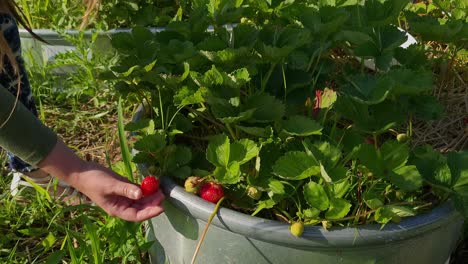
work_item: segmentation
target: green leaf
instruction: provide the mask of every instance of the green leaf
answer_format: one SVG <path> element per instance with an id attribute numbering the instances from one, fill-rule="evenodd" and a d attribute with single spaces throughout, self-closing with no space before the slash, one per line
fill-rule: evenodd
<path id="1" fill-rule="evenodd" d="M 237 125 L 236 127 L 240 130 L 250 135 L 251 135 L 262 138 L 269 138 L 273 136 L 273 129 L 271 126 L 263 127 L 249 127 L 241 126 Z"/>
<path id="2" fill-rule="evenodd" d="M 172 152 L 166 153 L 165 160 L 166 158 L 166 167 L 171 170 L 175 169 L 187 164 L 191 161 L 192 157 L 192 153 L 190 148 L 185 146 L 179 146 L 181 145 L 174 146 L 173 144 L 174 147 Z"/>
<path id="3" fill-rule="evenodd" d="M 332 182 L 332 180 L 321 163 L 320 164 L 320 172 L 322 177 L 325 182 L 330 183 Z"/>
<path id="4" fill-rule="evenodd" d="M 394 57 L 399 63 L 407 68 L 416 69 L 421 69 L 426 67 L 428 63 L 428 57 L 425 50 L 423 45 L 410 45 L 409 47 L 405 48 L 400 47 L 394 50 Z"/>
<path id="5" fill-rule="evenodd" d="M 233 123 L 237 123 L 241 121 L 247 120 L 251 118 L 255 111 L 255 109 L 250 109 L 245 111 L 241 111 L 238 107 L 232 105 L 232 100 L 230 101 L 218 98 L 211 98 L 208 100 L 211 106 L 211 111 L 213 115 L 224 123 L 229 124 Z"/>
<path id="6" fill-rule="evenodd" d="M 288 135 L 299 136 L 321 135 L 323 127 L 319 123 L 312 119 L 304 116 L 300 116 L 296 115 L 297 116 L 292 116 L 287 120 L 283 122 L 283 129 Z"/>
<path id="7" fill-rule="evenodd" d="M 273 173 L 278 176 L 285 179 L 294 180 L 300 180 L 305 179 L 311 176 L 318 175 L 320 172 L 320 168 L 318 162 L 312 157 L 308 155 L 304 152 L 292 151 L 288 152 L 277 160 L 273 166 Z"/>
<path id="8" fill-rule="evenodd" d="M 215 85 L 220 85 L 224 84 L 224 77 L 222 73 L 213 65 L 211 69 L 204 73 L 203 79 L 204 83 L 210 85 L 210 86 Z"/>
<path id="9" fill-rule="evenodd" d="M 302 214 L 305 219 L 314 219 L 318 218 L 319 214 L 320 214 L 320 210 L 319 210 L 315 208 L 308 208 L 304 210 L 303 209 Z"/>
<path id="10" fill-rule="evenodd" d="M 342 179 L 342 180 L 334 182 L 332 185 L 334 196 L 336 198 L 340 198 L 344 196 L 348 191 L 351 187 L 351 184 L 349 180 L 347 179 Z"/>
<path id="11" fill-rule="evenodd" d="M 394 0 L 390 1 L 364 1 L 364 10 L 359 10 L 365 17 L 364 23 L 374 26 L 388 25 L 397 19 L 397 18 L 409 2 L 408 0 Z"/>
<path id="12" fill-rule="evenodd" d="M 445 188 L 450 188 L 453 182 L 452 177 L 449 166 L 448 166 L 446 157 L 440 153 L 436 151 L 428 145 L 418 147 L 413 151 L 414 155 L 411 160 L 411 163 L 416 165 L 417 168 L 425 180 L 436 186 L 441 186 Z"/>
<path id="13" fill-rule="evenodd" d="M 240 164 L 237 162 L 232 162 L 226 167 L 217 167 L 214 172 L 214 176 L 219 183 L 224 184 L 234 184 L 240 181 L 241 172 L 240 169 Z"/>
<path id="14" fill-rule="evenodd" d="M 419 94 L 421 95 L 411 97 L 410 99 L 409 112 L 414 114 L 418 119 L 426 121 L 431 120 L 435 120 L 439 119 L 443 116 L 444 112 L 444 107 L 438 100 L 438 99 L 431 95 Z"/>
<path id="15" fill-rule="evenodd" d="M 365 104 L 377 104 L 385 100 L 392 90 L 394 86 L 394 81 L 386 75 L 377 76 L 369 75 L 358 75 L 349 79 L 349 84 L 342 87 L 343 93 L 349 96 L 353 99 L 360 103 Z"/>
<path id="16" fill-rule="evenodd" d="M 181 179 L 185 179 L 190 176 L 192 171 L 191 167 L 187 166 L 183 166 L 181 167 L 180 167 L 170 171 L 169 174 L 174 177 Z"/>
<path id="17" fill-rule="evenodd" d="M 149 128 L 148 130 L 153 130 L 154 133 L 154 120 L 147 118 L 142 118 L 134 122 L 133 121 L 125 125 L 125 131 L 136 131 L 141 130 L 145 128 Z M 151 126 L 153 128 L 150 128 Z"/>
<path id="18" fill-rule="evenodd" d="M 311 30 L 314 35 L 322 39 L 325 39 L 332 34 L 340 30 L 343 24 L 345 23 L 350 14 L 343 9 L 334 7 L 324 6 L 317 10 L 314 8 L 305 8 L 301 11 L 301 15 L 299 17 L 299 21 L 307 28 Z"/>
<path id="19" fill-rule="evenodd" d="M 333 168 L 334 169 L 329 170 L 329 175 L 333 182 L 337 183 L 335 182 L 341 181 L 346 178 L 348 170 L 348 169 L 341 165 L 339 165 Z"/>
<path id="20" fill-rule="evenodd" d="M 214 165 L 218 167 L 227 167 L 229 163 L 230 148 L 230 144 L 229 139 L 226 135 L 218 135 L 211 138 L 208 146 L 206 156 L 207 160 L 211 162 Z"/>
<path id="21" fill-rule="evenodd" d="M 65 251 L 63 250 L 57 250 L 49 255 L 46 260 L 45 264 L 57 264 L 62 263 L 62 260 L 65 255 Z"/>
<path id="22" fill-rule="evenodd" d="M 387 72 L 388 76 L 392 78 L 395 82 L 395 86 L 392 92 L 397 95 L 410 94 L 418 94 L 429 91 L 433 90 L 433 82 L 432 73 L 428 71 L 415 71 L 408 69 L 394 69 Z"/>
<path id="23" fill-rule="evenodd" d="M 395 140 L 388 140 L 383 143 L 380 149 L 385 167 L 386 168 L 391 170 L 403 166 L 407 162 L 409 155 L 409 148 L 407 144 L 399 142 Z"/>
<path id="24" fill-rule="evenodd" d="M 271 179 L 268 184 L 269 189 L 275 194 L 281 195 L 285 194 L 285 189 L 284 184 L 280 181 L 272 179 Z"/>
<path id="25" fill-rule="evenodd" d="M 373 172 L 375 173 L 382 174 L 384 169 L 384 165 L 381 159 L 378 157 L 377 152 L 374 146 L 366 144 L 361 144 L 357 155 L 362 164 L 364 165 Z"/>
<path id="26" fill-rule="evenodd" d="M 314 182 L 310 182 L 305 185 L 304 186 L 304 197 L 306 201 L 309 205 L 322 211 L 324 211 L 328 209 L 330 205 L 330 202 L 328 197 L 322 185 L 320 185 Z"/>
<path id="27" fill-rule="evenodd" d="M 262 56 L 263 60 L 272 62 L 277 63 L 284 59 L 294 50 L 299 47 L 309 43 L 311 38 L 310 31 L 306 29 L 289 26 L 280 29 L 277 27 L 264 27 L 260 33 L 260 38 L 263 42 L 257 45 L 258 51 Z"/>
<path id="28" fill-rule="evenodd" d="M 41 241 L 42 246 L 43 246 L 45 251 L 50 249 L 55 243 L 57 240 L 57 239 L 52 232 L 49 232 L 47 236 Z"/>
<path id="29" fill-rule="evenodd" d="M 335 166 L 342 157 L 342 153 L 341 149 L 327 141 L 317 141 L 312 144 L 309 143 L 309 140 L 304 140 L 303 144 L 307 151 L 310 151 L 315 158 L 320 162 L 327 168 L 334 168 Z M 336 178 L 337 177 L 331 177 Z"/>
<path id="30" fill-rule="evenodd" d="M 205 99 L 208 94 L 208 92 L 207 88 L 203 87 L 201 87 L 197 89 L 190 88 L 187 86 L 183 86 L 174 96 L 174 103 L 179 106 L 184 106 L 202 103 L 205 102 Z"/>
<path id="31" fill-rule="evenodd" d="M 325 214 L 326 219 L 334 220 L 342 218 L 346 216 L 349 212 L 351 207 L 351 203 L 348 201 L 344 199 L 338 198 L 331 198 L 329 207 L 330 206 L 328 210 Z"/>
<path id="32" fill-rule="evenodd" d="M 256 29 L 254 24 L 247 24 L 243 23 L 236 26 L 233 30 L 234 46 L 235 48 L 246 47 L 253 47 L 257 40 L 258 36 L 258 30 Z"/>
<path id="33" fill-rule="evenodd" d="M 251 79 L 250 74 L 247 68 L 241 68 L 232 72 L 226 77 L 224 78 L 228 80 L 227 82 L 226 80 L 227 86 L 228 85 L 234 88 L 239 88 L 243 86 L 248 83 Z"/>
<path id="34" fill-rule="evenodd" d="M 468 197 L 468 151 L 465 151 L 459 152 L 452 152 L 448 154 L 447 159 L 448 165 L 450 169 L 453 180 L 452 184 L 452 188 L 459 194 L 463 196 Z"/>
<path id="35" fill-rule="evenodd" d="M 366 105 L 355 101 L 345 96 L 340 96 L 335 104 L 335 108 L 343 117 L 351 119 L 354 123 L 357 130 L 369 134 L 374 134 L 378 135 L 384 133 L 397 124 L 401 124 L 405 122 L 407 117 L 407 113 L 403 111 L 399 105 L 389 100 L 383 102 L 375 105 Z"/>
<path id="36" fill-rule="evenodd" d="M 454 205 L 458 212 L 460 212 L 465 218 L 468 217 L 468 196 L 461 195 L 457 194 L 456 194 L 452 196 L 453 202 L 454 200 Z"/>
<path id="37" fill-rule="evenodd" d="M 379 223 L 384 224 L 385 224 L 392 220 L 393 216 L 394 218 L 396 214 L 392 212 L 392 211 L 389 207 L 385 206 L 378 209 L 377 210 L 374 215 L 374 220 Z"/>
<path id="38" fill-rule="evenodd" d="M 374 210 L 379 208 L 383 206 L 384 204 L 382 200 L 377 196 L 373 194 L 371 195 L 373 196 L 367 195 L 365 196 L 364 201 L 369 208 Z"/>
<path id="39" fill-rule="evenodd" d="M 246 47 L 242 47 L 237 49 L 229 48 L 217 51 L 199 51 L 203 56 L 212 62 L 216 64 L 227 65 L 233 65 L 240 64 L 248 58 L 252 58 L 252 51 Z"/>
<path id="40" fill-rule="evenodd" d="M 230 149 L 230 153 L 229 162 L 238 162 L 239 164 L 243 164 L 249 161 L 253 158 L 257 156 L 259 153 L 259 149 L 254 141 L 247 139 L 242 139 L 240 140 L 235 142 L 231 144 Z"/>
<path id="41" fill-rule="evenodd" d="M 466 22 L 462 20 L 454 19 L 450 19 L 447 21 L 440 20 L 434 16 L 419 16 L 415 14 L 411 13 L 407 13 L 406 15 L 410 25 L 412 31 L 421 36 L 423 40 L 428 41 L 437 41 L 443 43 L 453 43 L 467 38 L 468 33 L 464 33 L 463 28 Z"/>
<path id="42" fill-rule="evenodd" d="M 134 145 L 134 148 L 139 151 L 150 152 L 155 153 L 161 151 L 166 145 L 166 140 L 164 136 L 160 134 L 155 134 L 151 135 L 148 135 L 144 136 L 137 141 Z"/>
<path id="43" fill-rule="evenodd" d="M 218 116 L 217 118 L 226 124 L 231 124 L 236 123 L 250 119 L 253 114 L 255 110 L 254 109 L 250 109 L 252 110 L 249 110 L 241 112 L 234 116 L 228 116 L 220 117 Z"/>
<path id="44" fill-rule="evenodd" d="M 345 30 L 341 30 L 336 34 L 335 39 L 335 40 L 340 41 L 346 41 L 352 43 L 350 44 L 359 45 L 363 45 L 366 43 L 371 43 L 372 41 L 372 37 L 367 34 L 363 32 L 359 31 Z"/>
<path id="45" fill-rule="evenodd" d="M 389 175 L 389 180 L 396 185 L 396 186 L 405 191 L 414 191 L 419 189 L 422 187 L 423 179 L 416 167 L 416 166 L 411 165 L 409 166 L 405 166 L 398 168 L 394 170 L 394 174 Z"/>
<path id="46" fill-rule="evenodd" d="M 285 105 L 281 101 L 270 95 L 263 93 L 254 95 L 248 97 L 244 105 L 244 109 L 253 109 L 255 110 L 249 122 L 269 122 L 279 120 L 282 118 L 285 112 Z"/>
<path id="47" fill-rule="evenodd" d="M 276 202 L 274 200 L 270 199 L 269 200 L 265 200 L 261 201 L 258 202 L 257 209 L 250 215 L 254 216 L 260 212 L 260 211 L 264 209 L 268 209 L 273 208 L 276 204 Z"/>
<path id="48" fill-rule="evenodd" d="M 390 209 L 393 213 L 401 217 L 406 217 L 415 216 L 416 214 L 414 210 L 410 208 L 402 206 L 392 205 L 387 205 L 386 207 Z"/>
<path id="49" fill-rule="evenodd" d="M 146 164 L 150 164 L 154 162 L 154 156 L 147 152 L 137 152 L 139 153 L 135 154 L 131 160 L 134 163 Z"/>
<path id="50" fill-rule="evenodd" d="M 135 44 L 132 37 L 130 33 L 126 33 L 120 32 L 119 33 L 113 34 L 111 41 L 112 46 L 120 52 L 124 54 L 128 54 L 134 51 L 135 47 Z"/>

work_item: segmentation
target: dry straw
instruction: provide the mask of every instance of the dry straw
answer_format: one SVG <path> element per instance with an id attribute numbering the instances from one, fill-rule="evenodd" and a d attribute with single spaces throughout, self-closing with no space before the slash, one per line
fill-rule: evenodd
<path id="1" fill-rule="evenodd" d="M 448 74 L 441 74 L 435 90 L 434 95 L 444 107 L 445 113 L 443 119 L 428 122 L 416 121 L 413 131 L 413 143 L 417 145 L 425 144 L 429 144 L 439 151 L 444 152 L 468 149 L 468 72 L 465 67 L 461 67 L 461 70 L 451 66 Z"/>

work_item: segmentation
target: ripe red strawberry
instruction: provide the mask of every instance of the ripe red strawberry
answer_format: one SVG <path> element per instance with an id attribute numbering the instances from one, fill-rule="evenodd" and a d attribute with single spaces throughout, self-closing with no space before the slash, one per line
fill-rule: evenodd
<path id="1" fill-rule="evenodd" d="M 207 182 L 201 186 L 199 194 L 201 198 L 205 200 L 213 203 L 217 203 L 224 195 L 224 192 L 222 186 L 216 183 L 212 182 Z"/>
<path id="2" fill-rule="evenodd" d="M 159 189 L 160 183 L 158 179 L 156 177 L 149 175 L 150 176 L 146 176 L 141 183 L 141 189 L 144 196 L 146 196 L 150 195 L 154 193 Z"/>
<path id="3" fill-rule="evenodd" d="M 375 143 L 374 139 L 371 137 L 366 137 L 364 142 L 365 144 L 374 145 Z"/>

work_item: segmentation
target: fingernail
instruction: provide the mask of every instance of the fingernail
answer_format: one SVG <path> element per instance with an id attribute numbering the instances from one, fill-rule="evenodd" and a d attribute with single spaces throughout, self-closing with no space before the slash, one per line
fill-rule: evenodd
<path id="1" fill-rule="evenodd" d="M 133 191 L 133 197 L 134 199 L 138 199 L 140 197 L 141 191 L 142 190 L 137 189 Z"/>

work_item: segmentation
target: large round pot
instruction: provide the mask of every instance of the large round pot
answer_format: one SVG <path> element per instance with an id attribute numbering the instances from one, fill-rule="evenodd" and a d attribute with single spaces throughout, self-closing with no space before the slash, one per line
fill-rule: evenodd
<path id="1" fill-rule="evenodd" d="M 36 39 L 25 29 L 20 29 L 19 32 L 22 45 L 23 56 L 27 64 L 30 65 L 37 64 L 44 65 L 55 60 L 55 58 L 58 54 L 70 51 L 76 51 L 76 46 L 65 38 L 63 36 L 67 36 L 73 39 L 77 38 L 83 32 L 83 41 L 90 41 L 95 31 L 89 30 L 81 32 L 77 30 L 66 30 L 61 33 L 50 29 L 37 29 L 33 30 L 34 33 L 43 39 L 46 43 L 40 41 Z M 113 49 L 110 41 L 114 34 L 124 32 L 131 32 L 131 29 L 126 28 L 103 31 L 98 31 L 97 36 L 93 44 L 93 49 L 87 56 L 91 56 L 93 52 L 98 52 L 101 54 L 107 54 L 113 51 Z M 69 73 L 73 72 L 73 66 L 65 66 L 55 70 L 55 73 Z M 154 32 L 163 30 L 163 28 L 150 28 L 150 30 Z"/>
<path id="2" fill-rule="evenodd" d="M 368 225 L 351 228 L 334 228 L 327 230 L 318 226 L 307 226 L 302 237 L 297 238 L 290 234 L 287 223 L 254 217 L 225 208 L 220 208 L 208 231 L 197 259 L 197 263 L 237 263 L 248 264 L 275 263 L 279 264 L 290 263 L 300 264 L 305 263 L 333 264 L 338 263 L 421 264 L 447 264 L 461 234 L 463 219 L 448 202 L 434 209 L 429 213 L 403 219 L 399 224 L 387 224 L 383 228 L 379 225 Z M 192 194 L 188 193 L 169 178 L 161 177 L 162 189 L 166 195 L 165 212 L 161 215 L 152 219 L 149 231 L 149 240 L 156 240 L 150 251 L 152 263 L 170 263 L 175 264 L 190 263 L 199 238 L 215 205 L 207 202 Z"/>

